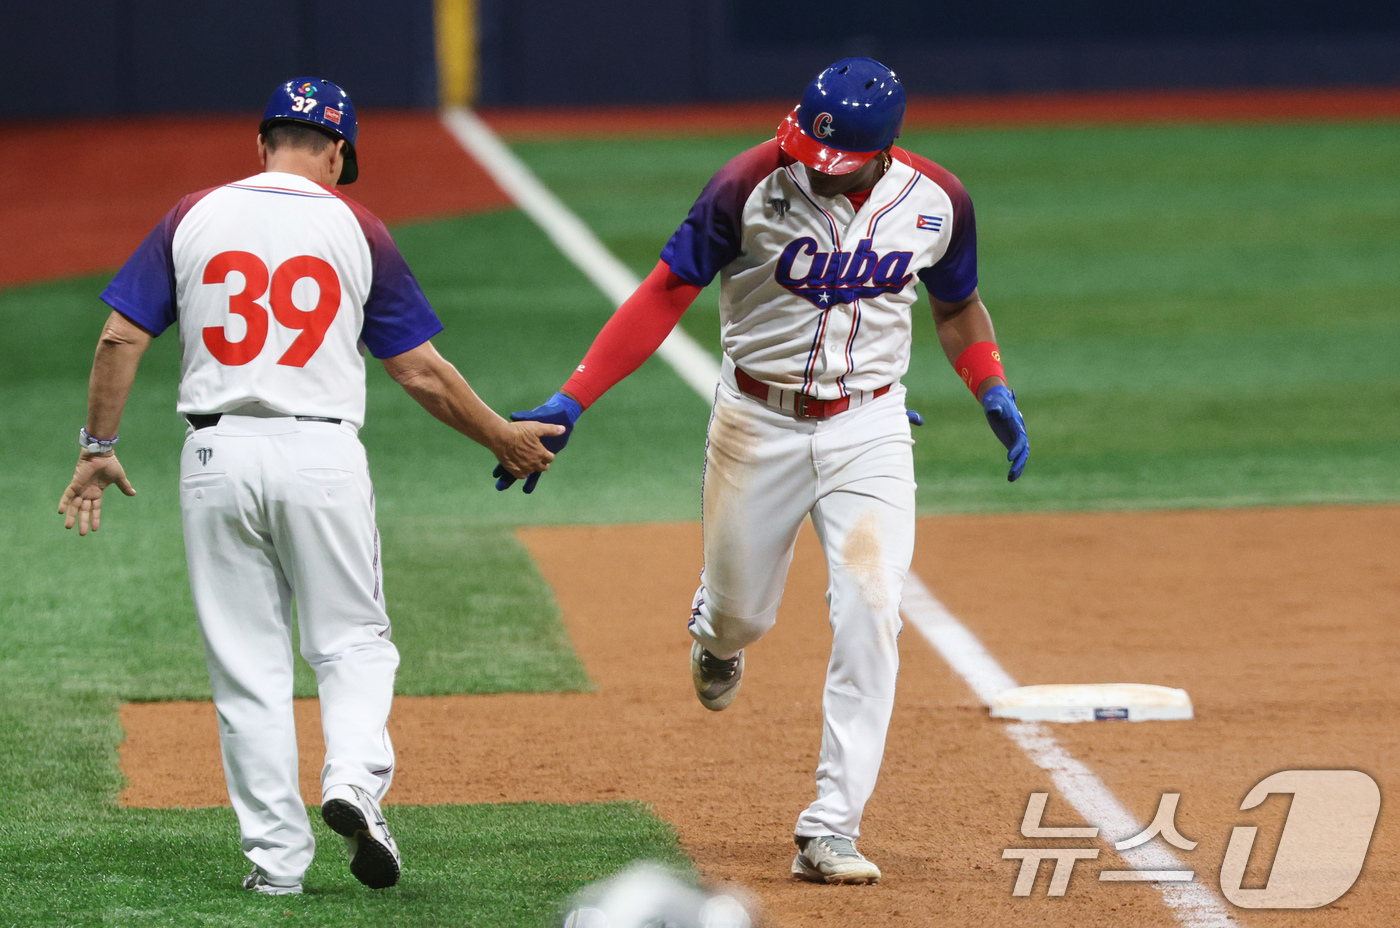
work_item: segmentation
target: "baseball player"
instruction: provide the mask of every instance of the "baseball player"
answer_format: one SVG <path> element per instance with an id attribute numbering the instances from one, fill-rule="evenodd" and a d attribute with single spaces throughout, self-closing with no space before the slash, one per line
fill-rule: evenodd
<path id="1" fill-rule="evenodd" d="M 702 492 L 704 567 L 689 619 L 692 679 L 702 705 L 720 711 L 734 700 L 744 673 L 744 649 L 773 626 L 800 525 L 810 515 L 827 560 L 833 642 L 823 701 L 824 723 L 815 801 L 796 820 L 794 875 L 821 883 L 872 883 L 881 871 L 855 849 L 863 810 L 877 779 L 895 692 L 900 596 L 914 545 L 915 489 L 910 423 L 923 421 L 907 410 L 901 378 L 908 366 L 916 280 L 926 286 L 944 353 L 983 406 L 992 430 L 1008 449 L 1009 480 L 1018 479 L 1029 457 L 1024 422 L 1008 389 L 989 314 L 978 296 L 974 214 L 968 194 L 951 172 L 894 145 L 905 110 L 904 90 L 892 70 L 869 58 L 846 58 L 821 71 L 771 140 L 738 155 L 712 178 L 662 252 L 660 263 L 607 323 L 564 388 L 541 407 L 512 417 L 573 426 L 584 409 L 643 362 L 661 343 L 702 288 L 719 274 L 723 363 L 708 433 Z M 498 489 L 509 486 L 515 477 L 498 467 Z M 557 452 L 569 436 L 545 439 Z"/>
<path id="2" fill-rule="evenodd" d="M 243 887 L 271 895 L 299 893 L 315 844 L 299 789 L 292 697 L 291 625 L 295 601 L 301 652 L 317 675 L 326 752 L 322 776 L 322 818 L 347 841 L 352 874 L 372 889 L 393 886 L 400 877 L 400 855 L 378 806 L 394 777 L 394 755 L 386 728 L 398 659 L 385 606 L 373 489 L 358 431 L 365 417 L 365 348 L 429 413 L 492 450 L 506 472 L 523 476 L 545 469 L 553 456 L 538 440 L 562 431 L 559 426 L 505 422 L 484 404 L 429 340 L 443 328 L 382 222 L 335 188 L 357 179 L 355 112 L 347 93 L 330 81 L 304 77 L 279 86 L 269 103 L 256 140 L 263 173 L 184 197 L 147 237 L 101 295 L 113 309 L 98 344 L 76 472 L 58 507 L 81 536 L 99 528 L 102 491 L 110 484 L 135 495 L 115 454 L 120 417 L 141 357 L 153 338 L 177 322 L 182 353 L 178 409 L 189 425 L 181 457 L 180 498 L 192 596 L 205 647 L 230 798 L 239 822 L 243 850 L 254 866 Z"/>

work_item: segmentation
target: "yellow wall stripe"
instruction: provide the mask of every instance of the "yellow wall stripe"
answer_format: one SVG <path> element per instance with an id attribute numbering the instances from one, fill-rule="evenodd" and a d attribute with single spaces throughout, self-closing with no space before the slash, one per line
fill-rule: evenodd
<path id="1" fill-rule="evenodd" d="M 439 88 L 439 102 L 442 107 L 467 106 L 475 101 L 477 90 L 477 0 L 434 0 L 434 5 Z"/>

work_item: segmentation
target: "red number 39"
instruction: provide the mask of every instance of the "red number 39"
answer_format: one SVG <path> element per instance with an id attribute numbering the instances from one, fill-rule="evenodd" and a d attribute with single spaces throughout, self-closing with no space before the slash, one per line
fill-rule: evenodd
<path id="1" fill-rule="evenodd" d="M 271 275 L 269 300 L 274 317 L 281 326 L 301 333 L 278 360 L 278 364 L 302 368 L 318 349 L 337 314 L 341 300 L 341 286 L 334 268 L 323 259 L 302 254 L 284 261 Z M 269 270 L 258 256 L 243 251 L 227 251 L 213 257 L 204 270 L 202 281 L 206 284 L 225 283 L 231 271 L 241 273 L 245 283 L 241 292 L 229 294 L 229 311 L 246 320 L 246 333 L 241 341 L 229 341 L 223 325 L 203 328 L 203 342 L 215 358 L 225 365 L 236 366 L 245 364 L 257 357 L 265 345 L 269 324 L 266 310 L 256 301 L 269 291 Z M 307 277 L 317 284 L 319 293 L 316 306 L 309 311 L 299 310 L 292 299 L 292 289 L 297 282 Z"/>

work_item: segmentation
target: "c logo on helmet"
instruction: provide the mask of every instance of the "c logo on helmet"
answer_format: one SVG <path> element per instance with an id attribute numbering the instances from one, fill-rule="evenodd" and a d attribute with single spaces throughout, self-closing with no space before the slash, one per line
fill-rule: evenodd
<path id="1" fill-rule="evenodd" d="M 823 112 L 817 115 L 813 124 L 813 133 L 816 138 L 827 138 L 831 136 L 834 130 L 832 123 L 834 119 L 830 113 Z"/>

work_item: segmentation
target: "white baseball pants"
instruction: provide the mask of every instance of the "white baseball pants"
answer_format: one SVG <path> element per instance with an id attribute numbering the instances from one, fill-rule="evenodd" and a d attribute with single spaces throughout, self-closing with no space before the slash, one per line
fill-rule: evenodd
<path id="1" fill-rule="evenodd" d="M 817 798 L 798 819 L 794 834 L 807 837 L 829 834 L 858 838 L 861 816 L 878 777 L 897 682 L 900 593 L 914 552 L 915 492 L 910 428 L 905 411 L 905 389 L 897 383 L 886 395 L 825 420 L 799 419 L 736 391 L 728 367 L 717 394 L 709 430 L 703 488 L 704 567 L 690 622 L 691 635 L 714 655 L 728 659 L 773 627 L 801 522 L 810 514 L 829 567 L 828 601 L 834 638 L 823 698 L 824 730 L 816 778 Z"/>
<path id="2" fill-rule="evenodd" d="M 302 656 L 315 668 L 326 750 L 322 788 L 352 783 L 380 799 L 390 786 L 395 758 L 386 729 L 398 661 L 385 608 L 373 493 L 365 453 L 353 426 L 285 418 L 226 416 L 215 427 L 188 431 L 181 458 L 181 507 L 193 601 L 205 645 L 229 794 L 239 821 L 243 852 L 277 885 L 299 883 L 314 854 L 314 841 L 300 792 L 293 708 L 292 620 L 295 600 Z"/>

